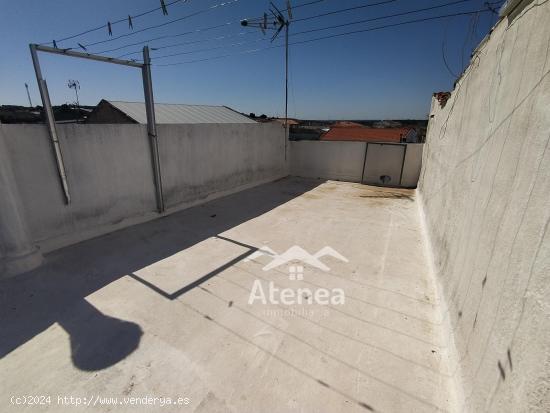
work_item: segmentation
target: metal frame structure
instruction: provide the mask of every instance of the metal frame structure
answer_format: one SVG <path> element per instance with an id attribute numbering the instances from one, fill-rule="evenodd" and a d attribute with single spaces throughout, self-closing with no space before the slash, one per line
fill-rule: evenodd
<path id="1" fill-rule="evenodd" d="M 55 120 L 48 90 L 46 80 L 43 78 L 37 51 L 103 62 L 138 68 L 142 70 L 142 74 L 147 120 L 147 129 L 151 147 L 151 152 L 156 194 L 157 209 L 160 214 L 165 210 L 163 194 L 157 133 L 151 71 L 151 63 L 148 46 L 143 47 L 143 63 L 80 52 L 67 49 L 60 49 L 52 47 L 34 44 L 29 44 L 30 50 L 42 102 L 47 125 L 51 140 L 66 204 L 70 204 L 71 199 L 65 166 L 57 132 Z"/>

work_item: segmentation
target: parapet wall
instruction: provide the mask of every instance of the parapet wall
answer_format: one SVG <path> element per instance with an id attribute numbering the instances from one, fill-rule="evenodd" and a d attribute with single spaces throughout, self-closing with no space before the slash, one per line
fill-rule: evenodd
<path id="1" fill-rule="evenodd" d="M 346 141 L 295 141 L 290 143 L 290 170 L 292 175 L 302 177 L 330 179 L 384 186 L 411 188 L 416 188 L 420 174 L 423 144 L 409 143 L 373 143 Z M 383 182 L 380 177 L 387 177 Z"/>
<path id="2" fill-rule="evenodd" d="M 461 411 L 482 412 L 550 412 L 550 306 L 550 234 L 548 230 L 550 212 L 550 1 L 523 2 L 514 12 L 499 22 L 487 41 L 475 52 L 470 66 L 459 81 L 443 109 L 437 100 L 433 101 L 419 187 L 425 219 L 434 257 L 435 271 L 445 300 L 456 346 L 457 369 L 453 373 L 465 392 Z"/>
<path id="3" fill-rule="evenodd" d="M 4 206 L 0 244 L 0 269 L 4 275 L 9 271 L 1 265 L 8 255 L 19 254 L 16 249 L 25 250 L 19 235 L 45 252 L 157 217 L 150 147 L 145 125 L 57 125 L 72 199 L 70 205 L 65 205 L 48 132 L 44 125 L 0 125 L 0 160 L 3 185 L 0 189 L 0 205 Z M 158 132 L 164 195 L 168 213 L 286 176 L 288 172 L 285 158 L 284 131 L 278 124 L 202 124 L 198 125 L 159 125 Z M 13 212 L 8 218 L 7 209 Z"/>

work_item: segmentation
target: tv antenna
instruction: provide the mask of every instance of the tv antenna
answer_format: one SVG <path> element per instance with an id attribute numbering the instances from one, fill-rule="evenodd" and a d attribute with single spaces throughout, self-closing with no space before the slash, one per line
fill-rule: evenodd
<path id="1" fill-rule="evenodd" d="M 286 2 L 287 8 L 286 10 L 288 18 L 281 12 L 273 2 L 270 2 L 270 7 L 267 13 L 266 11 L 261 18 L 250 19 L 245 19 L 241 20 L 241 25 L 245 27 L 252 27 L 259 28 L 262 32 L 265 35 L 268 30 L 275 32 L 271 39 L 271 43 L 279 36 L 283 29 L 285 30 L 285 117 L 284 121 L 285 133 L 285 161 L 286 159 L 288 132 L 288 94 L 289 72 L 289 30 L 290 24 L 293 18 L 291 2 L 288 0 Z"/>
<path id="2" fill-rule="evenodd" d="M 78 90 L 80 89 L 80 85 L 78 80 L 69 80 L 67 86 L 71 89 L 75 88 L 76 100 L 76 105 L 78 109 L 80 107 L 79 103 Z"/>

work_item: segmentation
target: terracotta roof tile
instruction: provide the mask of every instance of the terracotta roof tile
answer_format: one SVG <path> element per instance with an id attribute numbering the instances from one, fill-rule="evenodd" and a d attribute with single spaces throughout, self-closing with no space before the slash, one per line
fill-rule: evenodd
<path id="1" fill-rule="evenodd" d="M 350 141 L 373 142 L 392 142 L 399 143 L 403 137 L 405 137 L 411 129 L 409 128 L 368 128 L 364 127 L 358 128 L 359 127 L 351 128 L 350 127 L 340 128 L 336 127 L 331 129 L 323 135 L 321 136 L 320 140 L 327 141 Z"/>

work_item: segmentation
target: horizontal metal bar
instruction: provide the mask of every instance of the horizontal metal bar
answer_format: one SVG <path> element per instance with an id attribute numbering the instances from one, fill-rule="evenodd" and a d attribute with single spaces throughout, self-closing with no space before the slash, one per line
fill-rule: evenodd
<path id="1" fill-rule="evenodd" d="M 55 54 L 63 55 L 80 58 L 91 60 L 104 62 L 133 67 L 142 68 L 144 65 L 133 61 L 119 59 L 87 53 L 79 52 L 67 49 L 63 49 L 40 45 L 31 45 L 38 51 Z"/>

